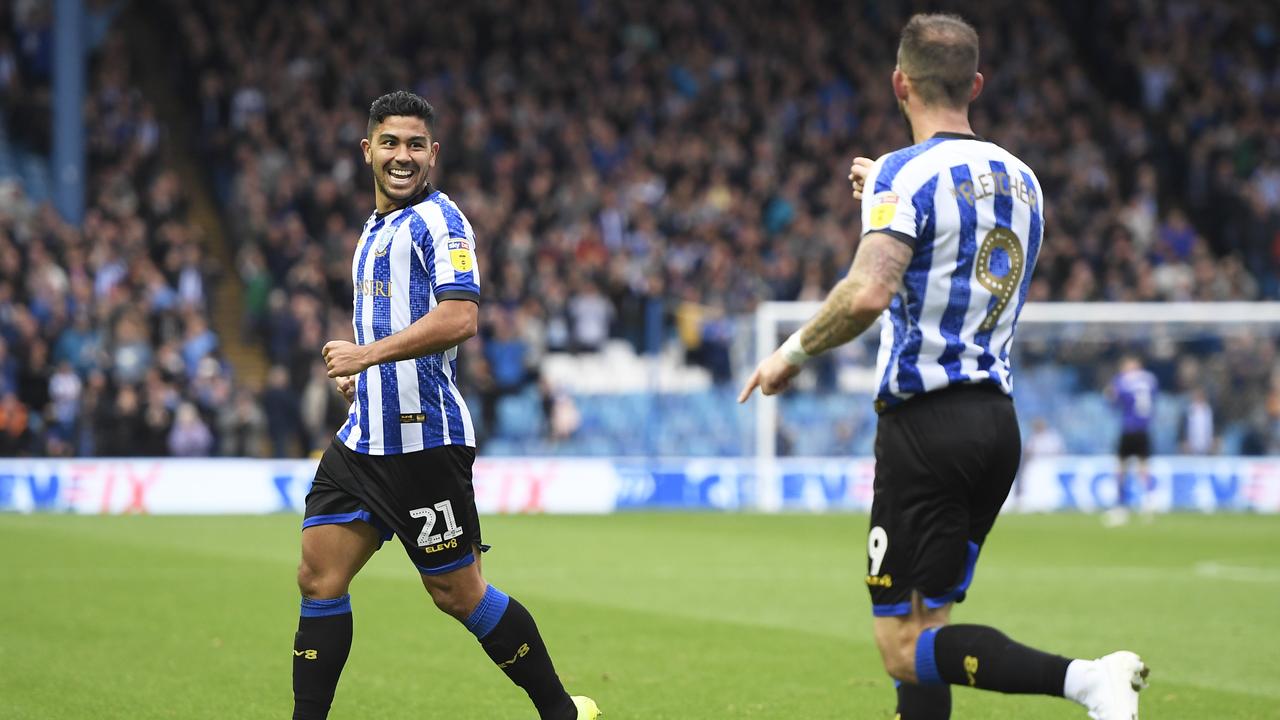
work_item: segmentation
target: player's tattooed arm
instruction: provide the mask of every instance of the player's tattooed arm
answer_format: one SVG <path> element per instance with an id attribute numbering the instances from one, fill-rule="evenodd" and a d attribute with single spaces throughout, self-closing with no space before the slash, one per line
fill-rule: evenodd
<path id="1" fill-rule="evenodd" d="M 897 237 L 881 232 L 872 232 L 862 239 L 849 273 L 830 293 L 815 317 L 758 365 L 743 387 L 738 398 L 739 403 L 746 402 L 757 387 L 763 395 L 773 395 L 785 391 L 807 358 L 852 340 L 869 327 L 888 306 L 897 292 L 913 253 L 913 249 Z"/>
<path id="2" fill-rule="evenodd" d="M 801 334 L 801 344 L 806 354 L 815 355 L 848 342 L 866 330 L 889 305 L 898 289 L 913 252 L 911 247 L 891 235 L 872 232 L 862 239 L 848 275 L 835 286 L 814 318 L 806 325 Z"/>

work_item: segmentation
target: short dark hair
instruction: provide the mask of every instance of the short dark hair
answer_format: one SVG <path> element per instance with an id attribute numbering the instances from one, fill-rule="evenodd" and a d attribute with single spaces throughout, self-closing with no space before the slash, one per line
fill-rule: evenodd
<path id="1" fill-rule="evenodd" d="M 409 91 L 399 90 L 382 95 L 373 102 L 370 108 L 367 131 L 367 136 L 372 136 L 373 130 L 387 118 L 393 116 L 417 117 L 423 120 L 429 132 L 434 133 L 434 122 L 435 114 L 433 106 L 426 100 L 418 95 Z"/>
<path id="2" fill-rule="evenodd" d="M 949 14 L 915 14 L 902 30 L 898 52 L 898 67 L 907 76 L 924 104 L 962 108 L 968 104 L 978 66 L 979 44 L 977 33 L 971 25 L 958 16 Z"/>

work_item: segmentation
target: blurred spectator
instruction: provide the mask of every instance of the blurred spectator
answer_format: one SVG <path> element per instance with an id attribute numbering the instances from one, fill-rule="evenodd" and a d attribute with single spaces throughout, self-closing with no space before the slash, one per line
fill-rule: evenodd
<path id="1" fill-rule="evenodd" d="M 271 288 L 271 278 L 266 269 L 260 249 L 253 245 L 247 245 L 240 252 L 238 267 L 244 290 L 243 298 L 244 316 L 242 335 L 247 340 L 260 341 L 265 338 L 267 328 L 268 298 Z"/>
<path id="2" fill-rule="evenodd" d="M 10 354 L 8 342 L 0 336 L 0 393 L 9 392 L 17 392 L 19 385 L 19 366 L 15 358 Z"/>
<path id="3" fill-rule="evenodd" d="M 0 391 L 0 456 L 16 456 L 29 454 L 28 444 L 30 439 L 28 410 L 21 402 L 13 391 Z"/>
<path id="4" fill-rule="evenodd" d="M 310 378 L 303 390 L 300 405 L 300 415 L 304 426 L 307 439 L 306 452 L 311 453 L 322 453 L 329 445 L 338 429 L 344 424 L 349 414 L 350 405 L 337 391 L 334 380 L 328 377 L 325 363 L 313 360 L 311 368 Z"/>
<path id="5" fill-rule="evenodd" d="M 111 354 L 114 371 L 112 380 L 119 385 L 139 383 L 152 364 L 153 346 L 148 332 L 138 314 L 130 312 L 122 316 L 116 323 Z"/>
<path id="6" fill-rule="evenodd" d="M 145 432 L 143 412 L 137 389 L 132 385 L 124 385 L 117 390 L 114 401 L 108 399 L 101 407 L 96 421 L 96 449 L 98 454 L 108 457 L 126 457 L 140 454 L 139 442 Z"/>
<path id="7" fill-rule="evenodd" d="M 1037 458 L 1050 457 L 1064 454 L 1066 450 L 1066 445 L 1062 436 L 1056 429 L 1052 427 L 1044 417 L 1036 417 L 1032 423 L 1032 431 L 1025 443 L 1023 462 L 1025 463 Z"/>
<path id="8" fill-rule="evenodd" d="M 84 389 L 81 395 L 80 415 L 77 419 L 76 434 L 74 443 L 75 454 L 83 456 L 104 455 L 99 430 L 105 419 L 111 400 L 106 375 L 100 370 L 94 369 L 87 374 Z"/>
<path id="9" fill-rule="evenodd" d="M 51 401 L 50 412 L 50 432 L 65 441 L 70 441 L 74 436 L 74 432 L 80 411 L 83 383 L 69 362 L 64 360 L 58 366 L 49 381 L 49 393 Z"/>
<path id="10" fill-rule="evenodd" d="M 1014 506 L 1021 507 L 1023 500 L 1022 474 L 1029 465 L 1037 460 L 1061 455 L 1066 452 L 1066 444 L 1064 439 L 1057 429 L 1052 426 L 1044 416 L 1037 416 L 1032 421 L 1030 436 L 1025 439 L 1021 463 L 1012 491 Z"/>
<path id="11" fill-rule="evenodd" d="M 578 351 L 593 352 L 600 349 L 609 336 L 609 328 L 614 316 L 613 307 L 601 292 L 597 284 L 591 281 L 584 281 L 578 286 L 577 291 L 568 304 L 568 308 L 572 329 L 572 348 Z"/>
<path id="12" fill-rule="evenodd" d="M 1198 455 L 1208 455 L 1216 452 L 1217 442 L 1214 427 L 1213 409 L 1209 402 L 1205 389 L 1196 388 L 1192 391 L 1180 425 L 1179 439 L 1181 451 L 1185 454 Z"/>
<path id="13" fill-rule="evenodd" d="M 491 336 L 483 342 L 483 352 L 488 363 L 495 389 L 500 395 L 517 391 L 526 383 L 528 367 L 525 358 L 527 351 L 524 341 L 518 336 L 513 325 L 515 321 L 510 313 L 502 311 L 489 315 Z"/>
<path id="14" fill-rule="evenodd" d="M 170 454 L 170 435 L 174 422 L 174 409 L 180 400 L 180 395 L 164 378 L 160 370 L 153 367 L 147 374 L 142 390 L 144 407 L 143 414 L 144 433 L 138 440 L 136 454 L 154 457 L 160 457 Z"/>
<path id="15" fill-rule="evenodd" d="M 50 382 L 52 370 L 47 343 L 41 338 L 37 338 L 27 346 L 17 381 L 18 399 L 27 407 L 41 414 L 50 402 Z"/>
<path id="16" fill-rule="evenodd" d="M 209 328 L 204 316 L 195 312 L 190 312 L 186 318 L 184 336 L 181 351 L 186 371 L 189 376 L 194 376 L 201 360 L 211 355 L 218 347 L 217 337 Z"/>
<path id="17" fill-rule="evenodd" d="M 581 414 L 570 394 L 555 386 L 544 378 L 539 384 L 546 439 L 552 443 L 559 443 L 570 439 L 578 430 L 582 422 Z"/>
<path id="18" fill-rule="evenodd" d="M 178 406 L 173 426 L 168 438 L 170 454 L 176 457 L 201 457 L 210 455 L 213 444 L 213 437 L 209 429 L 205 424 L 195 406 L 189 402 L 184 402 Z"/>
<path id="19" fill-rule="evenodd" d="M 221 408 L 218 417 L 218 432 L 220 439 L 219 455 L 235 457 L 260 457 L 264 454 L 267 431 L 267 422 L 265 414 L 251 392 L 244 387 L 236 391 L 233 402 Z"/>
<path id="20" fill-rule="evenodd" d="M 88 309 L 83 309 L 76 312 L 70 325 L 58 335 L 55 347 L 54 360 L 60 362 L 70 362 L 77 373 L 82 377 L 99 364 L 100 360 L 98 354 L 101 349 L 101 335 L 92 325 L 92 319 Z"/>
<path id="21" fill-rule="evenodd" d="M 261 399 L 267 423 L 271 456 L 279 458 L 296 456 L 308 446 L 296 393 L 290 385 L 289 371 L 283 366 L 277 365 L 271 367 L 268 373 L 266 386 Z"/>

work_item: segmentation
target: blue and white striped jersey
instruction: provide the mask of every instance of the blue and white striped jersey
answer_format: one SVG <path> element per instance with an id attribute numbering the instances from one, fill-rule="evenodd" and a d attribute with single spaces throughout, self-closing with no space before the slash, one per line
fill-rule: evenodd
<path id="1" fill-rule="evenodd" d="M 474 260 L 475 242 L 472 227 L 454 203 L 441 191 L 434 191 L 418 203 L 380 216 L 375 213 L 366 223 L 355 250 L 352 269 L 354 307 L 353 322 L 357 344 L 366 345 L 404 329 L 434 309 L 443 299 L 479 300 L 479 275 Z M 445 445 L 476 446 L 472 419 L 455 381 L 457 347 L 441 353 L 370 367 L 357 377 L 356 395 L 345 424 L 337 433 L 338 440 L 356 452 L 377 455 L 405 453 Z"/>
<path id="2" fill-rule="evenodd" d="M 1013 390 L 1008 356 L 1017 320 L 1025 299 L 1043 235 L 1043 198 L 1039 182 L 1029 167 L 998 145 L 970 136 L 941 132 L 926 141 L 883 156 L 875 162 L 867 178 L 862 214 L 863 233 L 887 232 L 912 245 L 915 252 L 905 272 L 902 285 L 885 314 L 876 369 L 881 382 L 876 397 L 877 410 L 892 406 L 913 396 L 962 383 L 993 383 L 1009 394 Z"/>

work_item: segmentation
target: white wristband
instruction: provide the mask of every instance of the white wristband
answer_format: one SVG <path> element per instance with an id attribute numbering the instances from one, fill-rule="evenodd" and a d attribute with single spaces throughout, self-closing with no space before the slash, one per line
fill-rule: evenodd
<path id="1" fill-rule="evenodd" d="M 780 349 L 783 359 L 789 364 L 797 367 L 802 365 L 811 357 L 803 348 L 801 340 L 801 334 L 802 330 L 796 330 L 783 344 Z"/>

